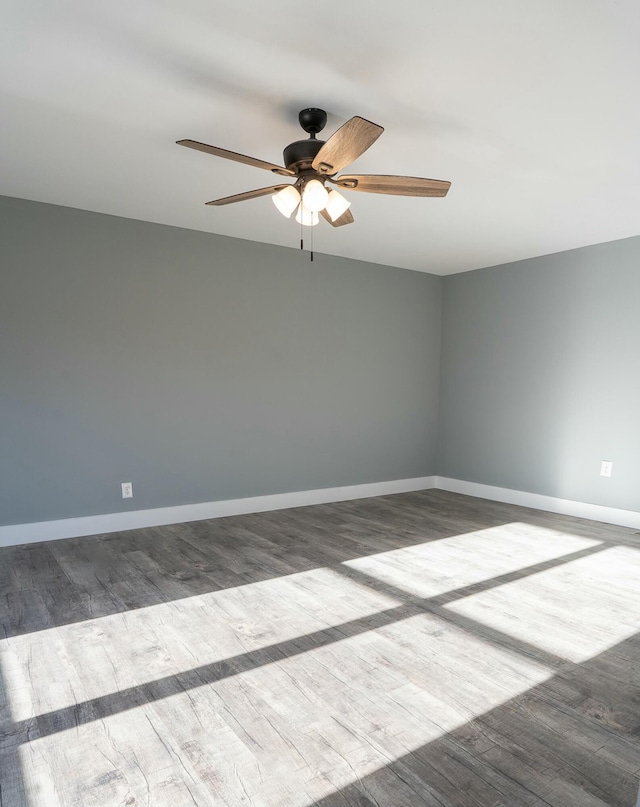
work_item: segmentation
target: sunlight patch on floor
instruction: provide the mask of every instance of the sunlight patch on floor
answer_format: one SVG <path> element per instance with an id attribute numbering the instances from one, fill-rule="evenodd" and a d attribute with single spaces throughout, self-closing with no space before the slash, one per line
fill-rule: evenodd
<path id="1" fill-rule="evenodd" d="M 167 603 L 160 604 L 0 640 L 6 686 L 17 693 L 11 700 L 12 719 L 25 720 L 35 713 L 41 714 L 236 656 L 369 616 L 401 604 L 399 600 L 345 577 L 330 569 L 312 570 Z M 28 680 L 39 680 L 47 684 L 30 693 Z"/>
<path id="2" fill-rule="evenodd" d="M 592 556 L 587 556 L 504 585 L 458 600 L 445 608 L 468 617 L 576 663 L 587 660 L 640 631 L 640 550 L 621 546 L 606 549 Z"/>
<path id="3" fill-rule="evenodd" d="M 20 754 L 25 769 L 36 768 L 46 791 L 48 769 L 56 771 L 58 791 L 68 775 L 71 788 L 86 788 L 100 804 L 123 804 L 134 793 L 149 792 L 150 804 L 161 791 L 163 803 L 187 804 L 187 787 L 197 803 L 210 804 L 211 790 L 205 791 L 201 784 L 215 782 L 220 803 L 303 807 L 365 777 L 418 748 L 441 737 L 553 676 L 553 669 L 493 645 L 426 613 L 290 658 L 59 733 L 33 740 Z M 80 794 L 68 793 L 70 804 Z"/>
<path id="4" fill-rule="evenodd" d="M 346 561 L 342 565 L 358 570 L 399 588 L 416 597 L 431 597 L 566 555 L 600 545 L 599 541 L 567 534 L 551 529 L 520 522 L 498 526 Z"/>

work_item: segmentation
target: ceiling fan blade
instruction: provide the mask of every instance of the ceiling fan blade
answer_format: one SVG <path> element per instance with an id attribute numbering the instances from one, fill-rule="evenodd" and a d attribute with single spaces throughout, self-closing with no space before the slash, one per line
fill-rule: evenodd
<path id="1" fill-rule="evenodd" d="M 288 186 L 286 185 L 277 185 L 246 192 L 207 202 L 206 205 L 215 206 L 221 206 L 273 194 Z"/>
<path id="2" fill-rule="evenodd" d="M 340 187 L 356 191 L 394 195 L 424 197 L 445 197 L 452 183 L 445 181 L 416 177 L 385 175 L 343 175 L 332 181 Z"/>
<path id="3" fill-rule="evenodd" d="M 262 160 L 210 145 L 187 139 L 183 139 L 175 142 L 179 145 L 183 146 L 237 162 L 268 170 L 283 176 L 294 176 L 295 173 L 286 168 Z"/>
<path id="4" fill-rule="evenodd" d="M 320 212 L 324 219 L 330 223 L 332 227 L 337 227 L 352 223 L 354 222 L 354 218 L 350 210 L 348 209 L 339 217 L 334 221 L 331 218 L 325 208 Z"/>
<path id="5" fill-rule="evenodd" d="M 335 132 L 322 146 L 313 161 L 312 166 L 315 170 L 323 174 L 333 175 L 354 161 L 370 147 L 384 131 L 383 127 L 358 116 L 354 116 Z"/>

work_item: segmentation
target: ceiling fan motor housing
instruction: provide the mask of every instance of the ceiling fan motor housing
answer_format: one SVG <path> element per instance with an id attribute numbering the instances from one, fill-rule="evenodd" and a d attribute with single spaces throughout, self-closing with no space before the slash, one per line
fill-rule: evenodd
<path id="1" fill-rule="evenodd" d="M 320 149 L 324 145 L 324 141 L 313 138 L 304 140 L 296 141 L 290 144 L 284 149 L 283 156 L 285 166 L 289 169 L 297 172 L 311 168 L 312 163 Z"/>

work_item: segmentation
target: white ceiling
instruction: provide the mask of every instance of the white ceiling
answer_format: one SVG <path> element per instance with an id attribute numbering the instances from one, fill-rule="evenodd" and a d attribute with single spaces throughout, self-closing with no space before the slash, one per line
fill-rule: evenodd
<path id="1" fill-rule="evenodd" d="M 317 251 L 443 275 L 640 234 L 640 3 L 636 0 L 455 0 L 441 1 L 301 0 L 109 0 L 4 0 L 0 33 L 0 193 L 292 247 L 298 246 L 299 227 L 279 214 L 268 197 L 222 208 L 204 207 L 207 200 L 273 184 L 269 173 L 175 146 L 176 139 L 191 138 L 281 164 L 284 145 L 306 136 L 296 123 L 299 108 L 318 105 L 330 113 L 325 137 L 355 113 L 381 124 L 387 131 L 348 171 L 413 175 L 450 180 L 453 185 L 446 199 L 407 198 L 351 193 L 355 224 L 335 230 L 323 222 L 313 231 Z"/>

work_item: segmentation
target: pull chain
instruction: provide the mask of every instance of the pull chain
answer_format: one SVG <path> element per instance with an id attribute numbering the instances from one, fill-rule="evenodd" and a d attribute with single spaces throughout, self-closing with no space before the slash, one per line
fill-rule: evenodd
<path id="1" fill-rule="evenodd" d="M 300 249 L 303 250 L 304 248 L 304 213 L 305 212 L 301 211 L 300 218 Z M 314 261 L 313 242 L 313 228 L 310 224 L 310 238 L 311 242 L 310 257 L 310 261 L 313 262 Z"/>

